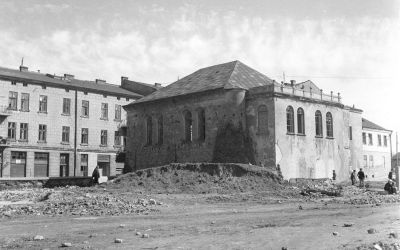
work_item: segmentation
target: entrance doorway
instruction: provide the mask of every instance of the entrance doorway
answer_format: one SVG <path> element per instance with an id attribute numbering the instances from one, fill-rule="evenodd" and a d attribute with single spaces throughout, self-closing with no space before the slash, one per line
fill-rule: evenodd
<path id="1" fill-rule="evenodd" d="M 34 156 L 34 177 L 48 177 L 49 175 L 49 154 L 47 153 L 35 153 Z"/>
<path id="2" fill-rule="evenodd" d="M 68 177 L 69 175 L 69 154 L 60 154 L 60 177 Z"/>
<path id="3" fill-rule="evenodd" d="M 102 176 L 110 176 L 110 155 L 106 155 L 100 154 L 98 156 L 97 165 L 99 166 L 99 170 Z"/>

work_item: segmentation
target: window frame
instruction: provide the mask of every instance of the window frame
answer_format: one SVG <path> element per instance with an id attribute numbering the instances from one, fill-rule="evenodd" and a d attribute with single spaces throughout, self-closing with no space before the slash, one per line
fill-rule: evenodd
<path id="1" fill-rule="evenodd" d="M 68 126 L 62 126 L 62 138 L 61 142 L 64 143 L 68 143 L 69 145 L 70 141 L 70 127 Z"/>
<path id="2" fill-rule="evenodd" d="M 108 134 L 107 130 L 101 130 L 100 139 L 100 146 L 107 146 L 108 142 Z"/>
<path id="3" fill-rule="evenodd" d="M 163 144 L 164 134 L 164 126 L 163 117 L 162 115 L 158 117 L 157 122 L 157 143 L 158 145 L 162 145 Z"/>
<path id="4" fill-rule="evenodd" d="M 189 110 L 185 110 L 183 113 L 184 123 L 184 141 L 188 143 L 194 142 L 193 141 L 193 119 L 192 114 Z"/>
<path id="5" fill-rule="evenodd" d="M 28 93 L 21 93 L 21 106 L 20 111 L 25 112 L 29 112 L 29 104 L 30 94 Z"/>
<path id="6" fill-rule="evenodd" d="M 293 107 L 289 105 L 286 109 L 286 125 L 287 131 L 286 129 L 287 134 L 291 135 L 295 134 L 294 111 Z"/>
<path id="7" fill-rule="evenodd" d="M 45 124 L 39 124 L 38 142 L 46 142 L 47 138 L 47 125 Z"/>
<path id="8" fill-rule="evenodd" d="M 84 145 L 88 145 L 89 128 L 81 128 L 81 144 Z"/>
<path id="9" fill-rule="evenodd" d="M 101 106 L 101 117 L 100 119 L 104 120 L 108 120 L 108 103 L 102 103 Z"/>
<path id="10" fill-rule="evenodd" d="M 9 91 L 9 100 L 8 109 L 11 110 L 17 110 L 18 108 L 18 92 L 13 91 Z"/>
<path id="11" fill-rule="evenodd" d="M 69 98 L 63 98 L 63 102 L 62 113 L 64 115 L 70 115 L 71 113 L 71 99 Z"/>
<path id="12" fill-rule="evenodd" d="M 81 116 L 84 117 L 89 117 L 89 101 L 87 100 L 82 100 L 81 106 L 82 104 L 81 111 Z M 84 105 L 87 104 L 87 107 Z"/>
<path id="13" fill-rule="evenodd" d="M 114 131 L 114 146 L 118 147 L 121 146 L 122 146 L 121 143 L 122 139 L 121 141 L 121 136 L 120 136 L 118 131 Z"/>
<path id="14" fill-rule="evenodd" d="M 146 145 L 152 145 L 153 125 L 152 117 L 148 115 L 146 118 L 145 123 L 146 121 Z"/>
<path id="15" fill-rule="evenodd" d="M 121 121 L 122 117 L 122 110 L 121 108 L 122 106 L 118 104 L 115 104 L 115 120 L 117 121 Z"/>
<path id="16" fill-rule="evenodd" d="M 333 131 L 333 117 L 331 112 L 327 112 L 326 115 L 326 137 L 329 138 L 334 138 Z"/>
<path id="17" fill-rule="evenodd" d="M 16 140 L 16 134 L 17 130 L 16 125 L 18 123 L 14 122 L 8 122 L 8 130 L 7 137 L 8 139 L 13 141 Z"/>
<path id="18" fill-rule="evenodd" d="M 305 135 L 305 114 L 303 108 L 299 107 L 297 110 L 297 134 L 300 135 Z"/>
<path id="19" fill-rule="evenodd" d="M 20 139 L 18 140 L 23 141 L 28 141 L 29 131 L 29 127 L 28 123 L 20 123 Z"/>
<path id="20" fill-rule="evenodd" d="M 315 113 L 315 131 L 316 137 L 321 138 L 323 137 L 323 125 L 322 114 L 320 110 L 317 110 Z"/>
<path id="21" fill-rule="evenodd" d="M 47 113 L 48 108 L 47 110 L 48 97 L 45 95 L 40 95 L 39 98 L 39 111 L 37 112 L 42 113 Z"/>

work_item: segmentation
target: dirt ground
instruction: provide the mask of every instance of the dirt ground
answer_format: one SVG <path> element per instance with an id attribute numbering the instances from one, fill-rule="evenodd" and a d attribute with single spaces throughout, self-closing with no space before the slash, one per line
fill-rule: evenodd
<path id="1" fill-rule="evenodd" d="M 400 195 L 388 195 L 381 191 L 384 183 L 371 182 L 367 184 L 368 188 L 359 188 L 346 183 L 338 184 L 328 180 L 311 181 L 307 180 L 300 180 L 295 183 L 282 182 L 274 173 L 247 166 L 212 167 L 208 166 L 190 165 L 189 170 L 176 165 L 169 168 L 163 168 L 123 176 L 115 181 L 91 188 L 65 187 L 51 189 L 32 187 L 22 187 L 0 191 L 0 249 L 61 249 L 63 243 L 70 243 L 67 249 L 378 249 L 400 249 Z M 34 240 L 35 235 L 44 237 Z"/>

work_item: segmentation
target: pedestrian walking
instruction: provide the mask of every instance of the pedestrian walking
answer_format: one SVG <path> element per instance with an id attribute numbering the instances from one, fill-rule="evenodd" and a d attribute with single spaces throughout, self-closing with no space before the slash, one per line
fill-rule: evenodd
<path id="1" fill-rule="evenodd" d="M 365 175 L 362 169 L 361 167 L 357 175 L 360 182 L 359 185 L 359 187 L 364 187 L 364 183 Z"/>
<path id="2" fill-rule="evenodd" d="M 350 178 L 353 186 L 354 184 L 355 186 L 356 180 L 356 170 L 352 170 L 354 171 L 352 172 Z"/>
<path id="3" fill-rule="evenodd" d="M 93 185 L 95 185 L 99 184 L 100 173 L 99 170 L 99 166 L 96 166 L 96 167 L 93 172 L 92 175 L 92 181 Z"/>

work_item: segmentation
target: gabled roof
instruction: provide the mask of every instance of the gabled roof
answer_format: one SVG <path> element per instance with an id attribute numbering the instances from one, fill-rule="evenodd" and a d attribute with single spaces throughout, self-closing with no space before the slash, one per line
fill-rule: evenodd
<path id="1" fill-rule="evenodd" d="M 310 88 L 312 92 L 316 94 L 320 94 L 320 88 L 314 83 L 310 80 L 307 80 L 307 81 L 296 84 L 295 85 L 296 88 L 301 89 L 307 92 L 310 92 Z"/>
<path id="2" fill-rule="evenodd" d="M 106 94 L 126 97 L 137 98 L 143 97 L 140 95 L 131 91 L 124 89 L 117 85 L 106 83 L 97 83 L 94 81 L 89 81 L 74 79 L 65 79 L 55 78 L 50 75 L 29 71 L 23 71 L 1 67 L 0 68 L 0 78 L 5 79 L 19 81 L 36 84 L 45 84 L 51 86 L 63 88 L 76 89 L 83 91 Z"/>
<path id="3" fill-rule="evenodd" d="M 392 130 L 388 130 L 368 120 L 364 118 L 362 118 L 362 128 L 364 128 L 378 130 L 390 131 Z"/>
<path id="4" fill-rule="evenodd" d="M 209 90 L 222 89 L 246 89 L 273 84 L 272 80 L 266 76 L 238 61 L 235 61 L 203 68 L 147 96 L 140 99 L 133 103 L 129 104 L 130 105 L 162 99 L 201 92 Z"/>

